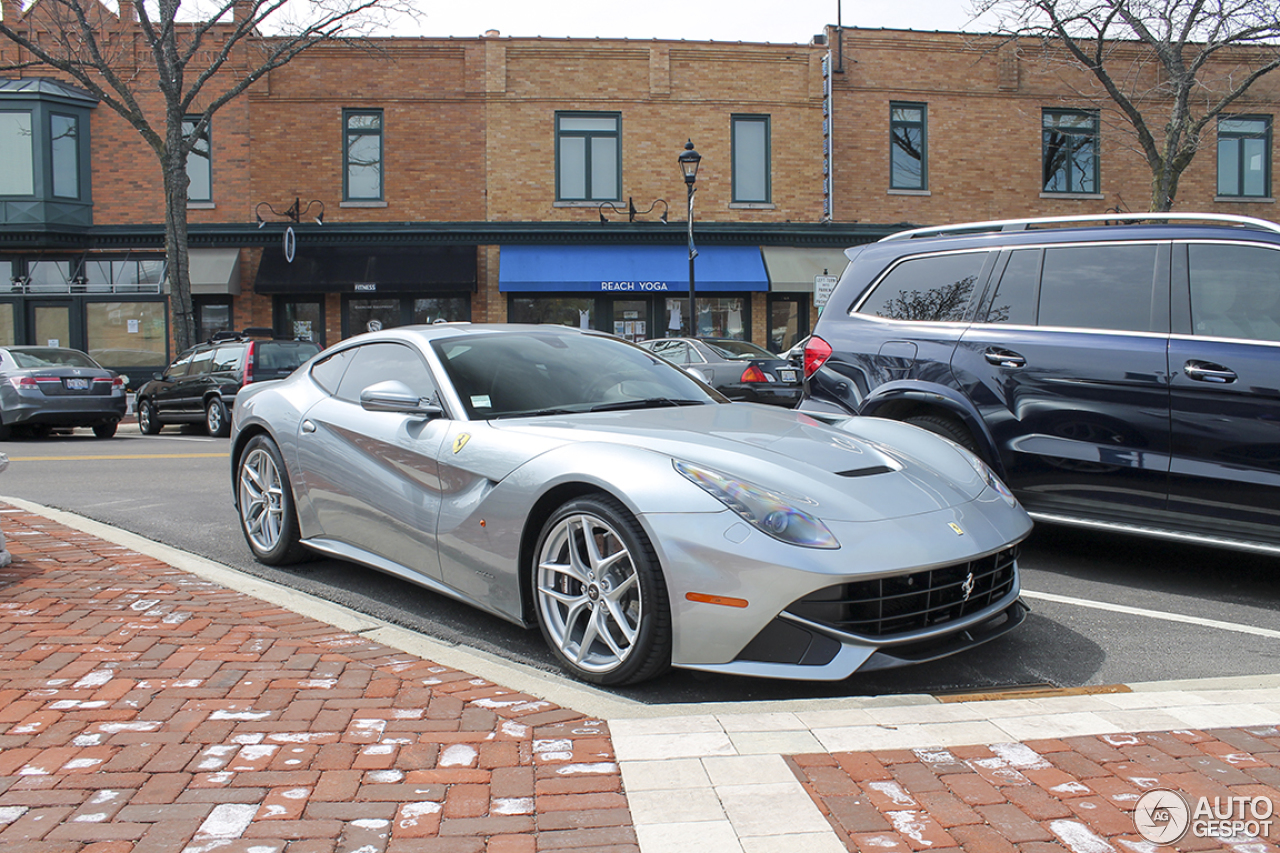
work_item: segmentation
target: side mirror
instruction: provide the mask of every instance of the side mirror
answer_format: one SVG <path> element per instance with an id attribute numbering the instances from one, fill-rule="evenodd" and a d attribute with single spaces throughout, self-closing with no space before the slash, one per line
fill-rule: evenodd
<path id="1" fill-rule="evenodd" d="M 390 412 L 432 418 L 439 417 L 444 413 L 442 408 L 419 396 L 400 380 L 386 380 L 372 385 L 362 390 L 359 401 L 364 410 L 379 412 Z"/>

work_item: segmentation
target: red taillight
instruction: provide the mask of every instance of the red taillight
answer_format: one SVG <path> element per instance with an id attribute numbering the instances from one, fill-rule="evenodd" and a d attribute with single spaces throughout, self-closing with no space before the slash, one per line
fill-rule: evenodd
<path id="1" fill-rule="evenodd" d="M 253 373 L 255 342 L 251 340 L 247 345 L 245 353 L 244 376 L 243 384 L 246 385 L 254 381 Z"/>
<path id="2" fill-rule="evenodd" d="M 822 367 L 830 357 L 833 351 L 831 346 L 824 340 L 816 336 L 811 336 L 804 349 L 804 370 L 806 379 L 810 377 Z"/>
<path id="3" fill-rule="evenodd" d="M 9 382 L 15 389 L 22 390 L 34 390 L 38 387 L 37 380 L 33 377 L 10 377 Z"/>
<path id="4" fill-rule="evenodd" d="M 742 374 L 740 381 L 746 383 L 760 383 L 769 381 L 765 373 L 761 370 L 759 366 L 752 364 Z"/>

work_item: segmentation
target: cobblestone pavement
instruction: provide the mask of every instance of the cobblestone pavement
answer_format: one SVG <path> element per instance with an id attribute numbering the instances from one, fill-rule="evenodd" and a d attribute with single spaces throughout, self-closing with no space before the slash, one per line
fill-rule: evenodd
<path id="1" fill-rule="evenodd" d="M 338 629 L 334 605 L 306 601 L 222 569 L 206 570 L 128 535 L 84 533 L 67 514 L 0 504 L 0 524 L 14 559 L 0 579 L 0 853 L 535 853 L 564 850 L 603 853 L 822 853 L 968 850 L 977 853 L 1149 853 L 1161 849 L 1280 853 L 1275 807 L 1280 795 L 1280 677 L 1116 686 L 1087 694 L 998 698 L 902 696 L 723 706 L 648 706 L 410 638 L 395 639 L 392 627 Z M 1180 792 L 1191 809 L 1204 797 L 1218 817 L 1258 818 L 1228 838 L 1200 837 L 1194 830 L 1164 849 L 1141 837 L 1134 823 L 1144 793 L 1164 789 Z"/>
<path id="2" fill-rule="evenodd" d="M 290 853 L 404 851 L 531 853 L 536 850 L 629 851 L 638 850 L 606 724 L 565 708 L 411 656 L 178 571 L 163 563 L 22 511 L 0 512 L 13 564 L 0 572 L 0 840 L 6 853 L 25 851 Z"/>

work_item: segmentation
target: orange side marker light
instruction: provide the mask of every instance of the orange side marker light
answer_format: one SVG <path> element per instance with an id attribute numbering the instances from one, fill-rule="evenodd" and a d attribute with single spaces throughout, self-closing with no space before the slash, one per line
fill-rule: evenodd
<path id="1" fill-rule="evenodd" d="M 692 592 L 688 592 L 685 596 L 687 600 L 704 603 L 741 608 L 746 608 L 750 603 L 743 599 Z"/>

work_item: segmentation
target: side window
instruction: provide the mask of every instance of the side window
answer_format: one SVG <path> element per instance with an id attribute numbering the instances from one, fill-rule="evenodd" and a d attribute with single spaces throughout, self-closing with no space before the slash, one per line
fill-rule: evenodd
<path id="1" fill-rule="evenodd" d="M 621 201 L 621 150 L 620 115 L 615 113 L 557 113 L 555 118 L 556 126 L 556 200 L 561 201 Z"/>
<path id="2" fill-rule="evenodd" d="M 392 343 L 376 343 L 362 346 L 357 349 L 338 387 L 336 397 L 351 402 L 358 403 L 362 391 L 369 386 L 382 381 L 393 379 L 403 382 L 421 398 L 433 398 L 436 394 L 436 386 L 422 358 L 409 347 Z"/>
<path id="3" fill-rule="evenodd" d="M 733 203 L 769 203 L 771 199 L 770 138 L 770 116 L 733 116 L 732 129 Z"/>
<path id="4" fill-rule="evenodd" d="M 986 251 L 955 254 L 909 259 L 893 267 L 856 309 L 856 313 L 899 320 L 920 321 L 954 322 L 963 320 L 987 255 Z"/>
<path id="5" fill-rule="evenodd" d="M 227 372 L 234 371 L 239 368 L 242 356 L 246 348 L 244 345 L 218 347 L 214 352 L 212 365 L 210 369 L 214 372 Z"/>
<path id="6" fill-rule="evenodd" d="M 1130 331 L 1152 331 L 1152 302 L 1154 267 L 1158 248 L 1154 245 L 1114 246 L 1079 246 L 1045 249 L 1037 324 L 1044 326 Z"/>
<path id="7" fill-rule="evenodd" d="M 195 375 L 207 373 L 210 371 L 213 361 L 214 351 L 211 347 L 197 351 L 191 361 L 188 375 Z"/>
<path id="8" fill-rule="evenodd" d="M 383 201 L 384 182 L 383 177 L 383 110 L 348 110 L 343 113 L 344 125 L 344 201 Z"/>
<path id="9" fill-rule="evenodd" d="M 187 375 L 191 361 L 195 353 L 194 349 L 183 353 L 164 371 L 164 377 L 170 380 L 182 377 Z"/>
<path id="10" fill-rule="evenodd" d="M 1280 342 L 1280 252 L 1256 246 L 1245 246 L 1192 244 L 1187 248 L 1193 330 L 1196 335 Z"/>
<path id="11" fill-rule="evenodd" d="M 1004 323 L 1016 325 L 1034 325 L 1036 321 L 1036 310 L 1040 273 L 1041 249 L 1023 249 L 1012 252 L 1001 277 L 986 316 L 986 323 Z"/>
<path id="12" fill-rule="evenodd" d="M 328 393 L 332 394 L 336 392 L 350 362 L 358 348 L 352 348 L 336 352 L 313 365 L 310 374 L 315 382 Z"/>
<path id="13" fill-rule="evenodd" d="M 666 360 L 675 364 L 687 364 L 689 360 L 687 345 L 682 341 L 656 341 L 652 347 L 652 351 Z"/>
<path id="14" fill-rule="evenodd" d="M 926 104 L 890 103 L 890 189 L 927 190 L 926 123 Z"/>

